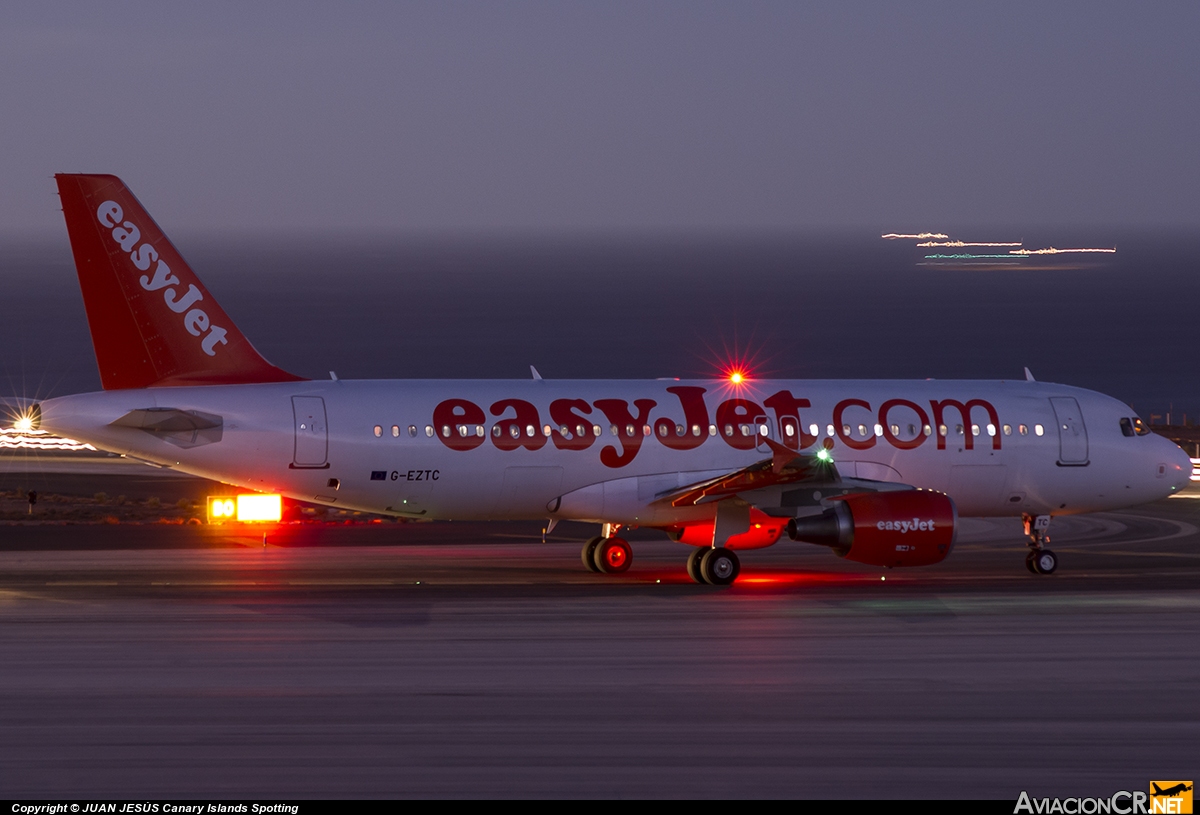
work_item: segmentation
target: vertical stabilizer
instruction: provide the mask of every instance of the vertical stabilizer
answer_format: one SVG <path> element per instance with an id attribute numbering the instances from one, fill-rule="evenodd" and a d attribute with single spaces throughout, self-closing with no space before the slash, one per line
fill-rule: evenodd
<path id="1" fill-rule="evenodd" d="M 150 216 L 119 178 L 109 175 L 58 174 L 56 178 L 104 390 L 168 386 L 278 382 L 302 379 L 270 364 L 255 349 L 224 312 Z"/>

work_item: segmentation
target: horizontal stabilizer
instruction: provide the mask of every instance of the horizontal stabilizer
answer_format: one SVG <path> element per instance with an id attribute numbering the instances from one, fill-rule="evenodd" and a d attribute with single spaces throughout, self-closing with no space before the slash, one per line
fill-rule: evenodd
<path id="1" fill-rule="evenodd" d="M 190 448 L 220 441 L 223 434 L 223 420 L 221 416 L 195 411 L 170 408 L 133 409 L 109 424 L 113 426 L 132 428 L 151 434 L 177 447 Z"/>

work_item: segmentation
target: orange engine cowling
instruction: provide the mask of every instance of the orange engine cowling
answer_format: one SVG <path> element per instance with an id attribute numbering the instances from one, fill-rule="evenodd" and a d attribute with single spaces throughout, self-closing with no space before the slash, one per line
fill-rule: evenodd
<path id="1" fill-rule="evenodd" d="M 731 536 L 725 544 L 728 549 L 744 550 L 768 547 L 777 542 L 785 530 L 789 519 L 769 516 L 757 509 L 750 508 L 750 528 L 747 532 Z M 695 546 L 707 547 L 712 545 L 714 530 L 714 520 L 689 525 L 667 528 L 667 534 L 672 540 Z"/>
<path id="2" fill-rule="evenodd" d="M 951 498 L 937 491 L 915 489 L 909 490 L 854 494 L 833 498 L 833 506 L 820 515 L 797 518 L 789 522 L 787 532 L 791 539 L 829 546 L 841 557 L 865 564 L 890 567 L 931 565 L 942 561 L 949 555 L 957 534 L 957 511 Z"/>

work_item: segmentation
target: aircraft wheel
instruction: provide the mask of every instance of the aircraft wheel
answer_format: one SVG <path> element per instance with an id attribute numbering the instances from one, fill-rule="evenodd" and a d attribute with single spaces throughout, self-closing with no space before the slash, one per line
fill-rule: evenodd
<path id="1" fill-rule="evenodd" d="M 1056 570 L 1058 565 L 1056 555 L 1051 551 L 1047 549 L 1043 549 L 1036 552 L 1033 564 L 1038 574 L 1046 575 L 1053 574 Z"/>
<path id="2" fill-rule="evenodd" d="M 632 552 L 628 543 L 623 539 L 614 537 L 603 540 L 597 545 L 594 556 L 596 565 L 599 571 L 608 574 L 622 573 L 628 570 L 632 561 Z"/>
<path id="3" fill-rule="evenodd" d="M 1025 561 L 1026 569 L 1032 574 L 1038 574 L 1037 569 L 1034 563 L 1037 553 L 1035 550 L 1030 550 L 1027 554 Z"/>
<path id="4" fill-rule="evenodd" d="M 730 585 L 735 581 L 740 571 L 740 564 L 736 555 L 729 549 L 721 547 L 708 550 L 704 555 L 700 564 L 700 571 L 706 582 L 715 585 Z"/>
<path id="5" fill-rule="evenodd" d="M 695 583 L 702 584 L 706 583 L 700 569 L 700 562 L 709 549 L 697 548 L 690 553 L 688 557 L 686 566 L 688 575 Z"/>
<path id="6" fill-rule="evenodd" d="M 584 544 L 581 553 L 581 558 L 584 566 L 591 572 L 598 572 L 600 571 L 595 559 L 595 550 L 605 538 L 597 536 L 590 539 Z"/>

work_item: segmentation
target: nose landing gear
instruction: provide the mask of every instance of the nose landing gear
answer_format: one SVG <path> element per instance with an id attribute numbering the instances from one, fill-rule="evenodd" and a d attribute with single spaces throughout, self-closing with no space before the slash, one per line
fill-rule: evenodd
<path id="1" fill-rule="evenodd" d="M 1052 517 L 1048 515 L 1031 516 L 1023 515 L 1024 530 L 1029 539 L 1030 550 L 1026 557 L 1026 568 L 1033 574 L 1049 575 L 1055 572 L 1058 566 L 1057 556 L 1045 546 L 1049 543 L 1048 528 Z"/>
<path id="2" fill-rule="evenodd" d="M 628 570 L 632 562 L 632 551 L 627 541 L 614 535 L 610 536 L 599 536 L 589 539 L 584 545 L 581 551 L 581 560 L 588 571 L 609 574 L 623 573 Z"/>

